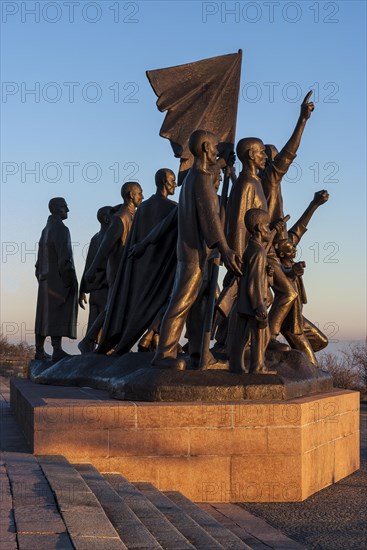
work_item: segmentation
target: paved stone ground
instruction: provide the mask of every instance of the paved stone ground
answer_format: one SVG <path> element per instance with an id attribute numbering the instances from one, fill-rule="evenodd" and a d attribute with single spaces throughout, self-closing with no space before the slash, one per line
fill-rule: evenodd
<path id="1" fill-rule="evenodd" d="M 35 458 L 32 454 L 9 408 L 9 402 L 10 398 L 8 380 L 0 377 L 0 550 L 50 550 L 57 548 L 64 550 L 73 550 L 72 545 L 48 482 Z"/>
<path id="2" fill-rule="evenodd" d="M 240 506 L 256 516 L 261 518 L 293 539 L 305 545 L 312 550 L 360 550 L 367 549 L 367 402 L 363 402 L 361 409 L 361 469 L 348 477 L 310 497 L 302 503 L 241 503 Z"/>

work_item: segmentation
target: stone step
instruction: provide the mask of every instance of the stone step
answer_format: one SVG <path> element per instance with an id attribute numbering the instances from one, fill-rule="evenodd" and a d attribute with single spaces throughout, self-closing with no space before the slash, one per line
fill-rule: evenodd
<path id="1" fill-rule="evenodd" d="M 241 527 L 231 519 L 221 513 L 212 505 L 208 503 L 199 503 L 198 506 L 206 513 L 213 517 L 217 522 L 230 531 L 243 541 L 253 550 L 273 550 L 273 548 L 248 532 L 247 529 L 242 526 Z"/>
<path id="2" fill-rule="evenodd" d="M 21 550 L 27 550 L 36 548 L 40 550 L 50 550 L 54 548 L 62 548 L 66 550 L 73 550 L 73 546 L 47 479 L 34 456 L 28 453 L 10 452 L 1 452 L 2 463 L 0 470 L 1 487 L 0 516 L 0 529 L 1 533 L 0 546 L 1 550 L 8 550 L 15 548 Z M 5 526 L 2 520 L 6 520 Z"/>
<path id="3" fill-rule="evenodd" d="M 73 546 L 47 480 L 34 456 L 28 452 L 30 449 L 13 416 L 10 411 L 10 392 L 9 381 L 0 376 L 0 523 L 0 550 L 52 550 L 58 548 L 65 550 L 73 550 Z"/>
<path id="4" fill-rule="evenodd" d="M 65 457 L 61 456 L 38 455 L 37 457 L 42 469 L 46 476 L 55 496 L 70 537 L 76 550 L 126 550 L 126 546 L 121 540 L 117 532 L 111 523 L 98 500 L 81 476 Z"/>
<path id="5" fill-rule="evenodd" d="M 261 547 L 256 546 L 257 540 L 250 536 L 242 530 L 234 531 L 221 521 L 217 521 L 213 515 L 205 511 L 201 506 L 194 503 L 179 492 L 168 491 L 163 493 L 182 510 L 204 529 L 227 550 L 241 549 L 254 550 L 269 550 L 269 547 Z"/>
<path id="6" fill-rule="evenodd" d="M 189 516 L 218 542 L 226 550 L 242 549 L 245 550 L 252 550 L 253 547 L 246 541 L 229 530 L 221 523 L 217 521 L 209 514 L 202 510 L 199 506 L 177 491 L 165 491 L 164 494 L 184 512 Z"/>
<path id="7" fill-rule="evenodd" d="M 192 550 L 196 547 L 188 541 L 186 537 L 167 519 L 165 515 L 160 512 L 149 499 L 132 484 L 120 474 L 107 474 L 103 474 L 105 478 L 124 501 L 133 511 L 165 550 Z"/>
<path id="8" fill-rule="evenodd" d="M 195 520 L 184 510 L 164 494 L 149 483 L 135 483 L 134 485 L 156 506 L 159 511 L 163 513 L 172 524 L 192 542 L 195 548 L 205 550 L 224 549 L 223 543 L 217 540 Z M 227 546 L 227 548 L 236 548 L 236 550 L 249 550 L 247 546 L 243 542 L 237 538 L 235 546 Z"/>
<path id="9" fill-rule="evenodd" d="M 260 549 L 287 550 L 305 550 L 305 546 L 284 535 L 281 531 L 272 526 L 262 519 L 251 514 L 245 509 L 238 505 L 230 503 L 215 503 L 211 505 L 207 504 L 200 504 L 200 506 L 209 513 L 214 513 L 215 517 L 219 518 L 220 514 L 228 528 L 235 531 L 239 528 L 244 530 L 253 537 L 258 540 L 258 545 L 255 547 Z M 231 526 L 231 522 L 235 526 L 234 530 Z"/>
<path id="10" fill-rule="evenodd" d="M 137 549 L 144 550 L 162 550 L 162 547 L 127 504 L 118 494 L 103 476 L 99 472 L 95 467 L 89 464 L 74 464 L 74 466 L 79 473 L 98 499 L 109 519 L 127 548 L 133 550 Z"/>

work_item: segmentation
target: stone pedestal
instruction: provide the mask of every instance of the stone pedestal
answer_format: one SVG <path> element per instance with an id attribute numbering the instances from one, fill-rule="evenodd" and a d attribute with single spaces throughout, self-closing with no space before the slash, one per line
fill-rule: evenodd
<path id="1" fill-rule="evenodd" d="M 132 481 L 148 481 L 161 490 L 177 490 L 196 502 L 277 502 L 300 501 L 359 469 L 359 393 L 336 389 L 310 396 L 281 401 L 238 401 L 215 403 L 155 403 L 118 401 L 111 399 L 106 391 L 84 388 L 39 385 L 23 379 L 13 379 L 11 386 L 11 406 L 35 454 L 62 454 L 72 462 L 90 462 L 103 472 L 119 472 Z"/>

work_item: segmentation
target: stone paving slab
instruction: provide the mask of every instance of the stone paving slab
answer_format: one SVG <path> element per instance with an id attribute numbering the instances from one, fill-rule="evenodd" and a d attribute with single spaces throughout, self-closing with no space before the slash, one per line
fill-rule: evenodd
<path id="1" fill-rule="evenodd" d="M 234 522 L 231 519 L 224 516 L 210 504 L 206 503 L 199 503 L 200 508 L 208 514 L 212 516 L 216 521 L 229 530 L 239 538 L 245 542 L 254 550 L 271 550 L 271 547 L 258 539 L 250 535 L 245 529 L 240 527 Z"/>
<path id="2" fill-rule="evenodd" d="M 0 452 L 0 456 L 7 468 L 9 466 L 16 466 L 22 469 L 33 466 L 36 470 L 39 466 L 36 457 L 32 454 L 28 452 L 21 452 L 9 450 L 10 451 L 4 451 L 3 448 Z M 27 448 L 26 444 L 24 448 Z"/>
<path id="3" fill-rule="evenodd" d="M 61 511 L 73 510 L 80 507 L 86 512 L 96 510 L 101 510 L 100 504 L 93 493 L 85 483 L 80 475 L 63 456 L 49 456 L 39 455 L 38 458 L 52 488 L 57 497 L 57 501 Z"/>
<path id="4" fill-rule="evenodd" d="M 99 508 L 92 510 L 90 508 L 78 506 L 73 509 L 66 510 L 62 512 L 63 517 L 69 532 L 72 537 L 84 537 L 82 536 L 115 539 L 119 539 L 116 532 L 106 517 L 103 517 Z"/>
<path id="5" fill-rule="evenodd" d="M 18 548 L 19 548 L 17 543 L 16 538 L 13 540 L 2 540 L 0 537 L 0 541 L 1 547 L 0 545 L 1 550 L 18 550 Z"/>
<path id="6" fill-rule="evenodd" d="M 12 483 L 13 491 L 13 507 L 32 505 L 33 506 L 51 506 L 55 504 L 55 500 L 47 482 L 31 483 L 26 481 L 19 483 Z"/>
<path id="7" fill-rule="evenodd" d="M 12 510 L 7 509 L 0 505 L 0 546 L 1 550 L 2 550 L 8 547 L 12 549 L 17 549 L 16 534 L 16 530 L 15 526 L 14 517 Z"/>
<path id="8" fill-rule="evenodd" d="M 116 531 L 107 517 L 97 498 L 89 488 L 81 476 L 63 456 L 37 456 L 40 464 L 54 492 L 65 523 L 70 536 L 77 549 L 83 548 L 86 536 L 89 544 L 94 539 L 100 542 L 99 548 L 103 548 L 103 543 L 107 549 L 127 549 L 121 541 Z"/>
<path id="9" fill-rule="evenodd" d="M 5 510 L 8 506 L 12 507 L 12 496 L 10 486 L 9 479 L 6 472 L 5 467 L 1 467 L 0 476 L 0 509 Z M 0 520 L 1 522 L 1 517 Z"/>
<path id="10" fill-rule="evenodd" d="M 14 508 L 14 515 L 18 533 L 39 534 L 56 534 L 66 532 L 65 525 L 60 516 L 56 506 L 33 506 L 18 506 Z"/>
<path id="11" fill-rule="evenodd" d="M 37 506 L 48 506 L 55 505 L 55 500 L 53 494 L 45 477 L 39 466 L 32 463 L 29 468 L 10 465 L 7 466 L 7 473 L 11 482 L 14 507 L 30 505 Z"/>
<path id="12" fill-rule="evenodd" d="M 268 546 L 261 543 L 256 539 L 252 537 L 244 530 L 238 527 L 235 523 L 230 520 L 226 521 L 225 517 L 214 509 L 211 505 L 203 503 L 199 505 L 195 504 L 180 493 L 169 491 L 165 493 L 172 501 L 176 503 L 201 526 L 208 532 L 227 550 L 236 548 L 239 538 L 253 550 L 269 550 Z"/>
<path id="13" fill-rule="evenodd" d="M 55 505 L 55 500 L 47 482 L 34 456 L 28 452 L 30 449 L 13 416 L 10 412 L 9 401 L 9 386 L 1 381 L 0 452 L 0 467 L 1 527 L 0 546 L 1 550 L 39 550 L 56 548 L 56 544 L 61 548 L 72 549 L 70 539 L 66 532 L 65 526 Z"/>
<path id="14" fill-rule="evenodd" d="M 25 534 L 22 533 L 18 534 L 19 550 L 49 550 L 53 549 L 62 550 L 74 550 L 74 547 L 71 543 L 69 537 L 65 533 L 57 534 Z"/>
<path id="15" fill-rule="evenodd" d="M 219 550 L 224 547 L 217 541 L 182 509 L 178 506 L 166 496 L 149 483 L 135 483 L 134 485 L 149 499 L 160 512 L 164 514 L 167 518 L 189 541 L 197 550 Z M 238 539 L 237 545 L 238 550 L 249 550 L 249 548 Z"/>
<path id="16" fill-rule="evenodd" d="M 161 546 L 131 509 L 106 480 L 92 465 L 86 464 L 79 464 L 74 466 L 80 474 L 98 499 L 109 519 L 126 546 L 130 549 L 162 550 Z"/>
<path id="17" fill-rule="evenodd" d="M 13 508 L 13 501 L 11 492 L 10 483 L 6 470 L 4 457 L 3 453 L 0 462 L 0 546 L 1 550 L 17 550 L 18 546 L 17 544 L 16 531 Z"/>
<path id="18" fill-rule="evenodd" d="M 73 543 L 76 550 L 121 550 L 126 548 L 119 539 L 115 539 L 106 537 L 104 538 L 100 538 L 84 536 L 82 537 L 77 536 L 73 538 Z"/>
<path id="19" fill-rule="evenodd" d="M 213 504 L 213 507 L 219 512 L 230 519 L 238 525 L 243 528 L 254 537 L 260 540 L 274 550 L 305 550 L 304 546 L 286 536 L 279 530 L 270 525 L 260 518 L 252 515 L 245 510 L 234 504 L 226 503 Z"/>
<path id="20" fill-rule="evenodd" d="M 154 536 L 164 549 L 185 550 L 195 549 L 187 540 L 147 498 L 133 484 L 129 482 L 122 476 L 118 474 L 104 474 L 104 477 L 124 500 Z"/>

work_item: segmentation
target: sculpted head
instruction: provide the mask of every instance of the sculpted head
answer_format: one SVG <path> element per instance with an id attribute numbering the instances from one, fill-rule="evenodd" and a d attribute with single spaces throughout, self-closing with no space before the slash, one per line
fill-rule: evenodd
<path id="1" fill-rule="evenodd" d="M 65 199 L 61 197 L 56 197 L 51 199 L 50 200 L 48 206 L 49 210 L 51 214 L 60 216 L 62 220 L 67 219 L 69 210 Z"/>
<path id="2" fill-rule="evenodd" d="M 257 169 L 264 169 L 265 165 L 266 159 L 265 147 L 262 141 L 258 138 L 249 137 L 251 138 L 244 138 L 239 141 L 237 145 L 236 152 L 237 156 L 244 166 L 252 165 Z"/>
<path id="3" fill-rule="evenodd" d="M 97 218 L 101 225 L 105 225 L 108 226 L 111 220 L 111 217 L 113 213 L 112 211 L 112 207 L 110 206 L 105 206 L 100 208 L 97 212 Z"/>
<path id="4" fill-rule="evenodd" d="M 176 185 L 177 187 L 175 175 L 173 171 L 167 168 L 162 168 L 157 171 L 155 175 L 155 183 L 158 190 L 165 196 L 173 195 L 175 191 Z"/>
<path id="5" fill-rule="evenodd" d="M 256 233 L 258 233 L 263 241 L 268 241 L 270 238 L 270 234 L 269 225 L 270 221 L 268 212 L 262 209 L 252 208 L 247 211 L 245 215 L 245 225 L 248 231 L 253 235 Z"/>
<path id="6" fill-rule="evenodd" d="M 132 203 L 135 207 L 139 206 L 144 198 L 142 188 L 138 182 L 127 182 L 122 185 L 121 190 L 121 194 L 124 204 Z"/>
<path id="7" fill-rule="evenodd" d="M 289 239 L 281 239 L 276 243 L 276 247 L 275 248 L 278 256 L 279 258 L 287 260 L 294 259 L 296 255 L 296 249 L 295 247 Z"/>
<path id="8" fill-rule="evenodd" d="M 198 158 L 202 160 L 206 160 L 210 164 L 215 164 L 218 152 L 217 148 L 218 144 L 218 139 L 215 135 L 210 132 L 200 129 L 193 132 L 190 137 L 189 142 L 189 148 L 194 157 Z"/>
<path id="9" fill-rule="evenodd" d="M 276 147 L 272 144 L 265 144 L 265 151 L 267 156 L 267 160 L 268 162 L 272 162 L 277 154 L 278 154 L 278 151 Z"/>

